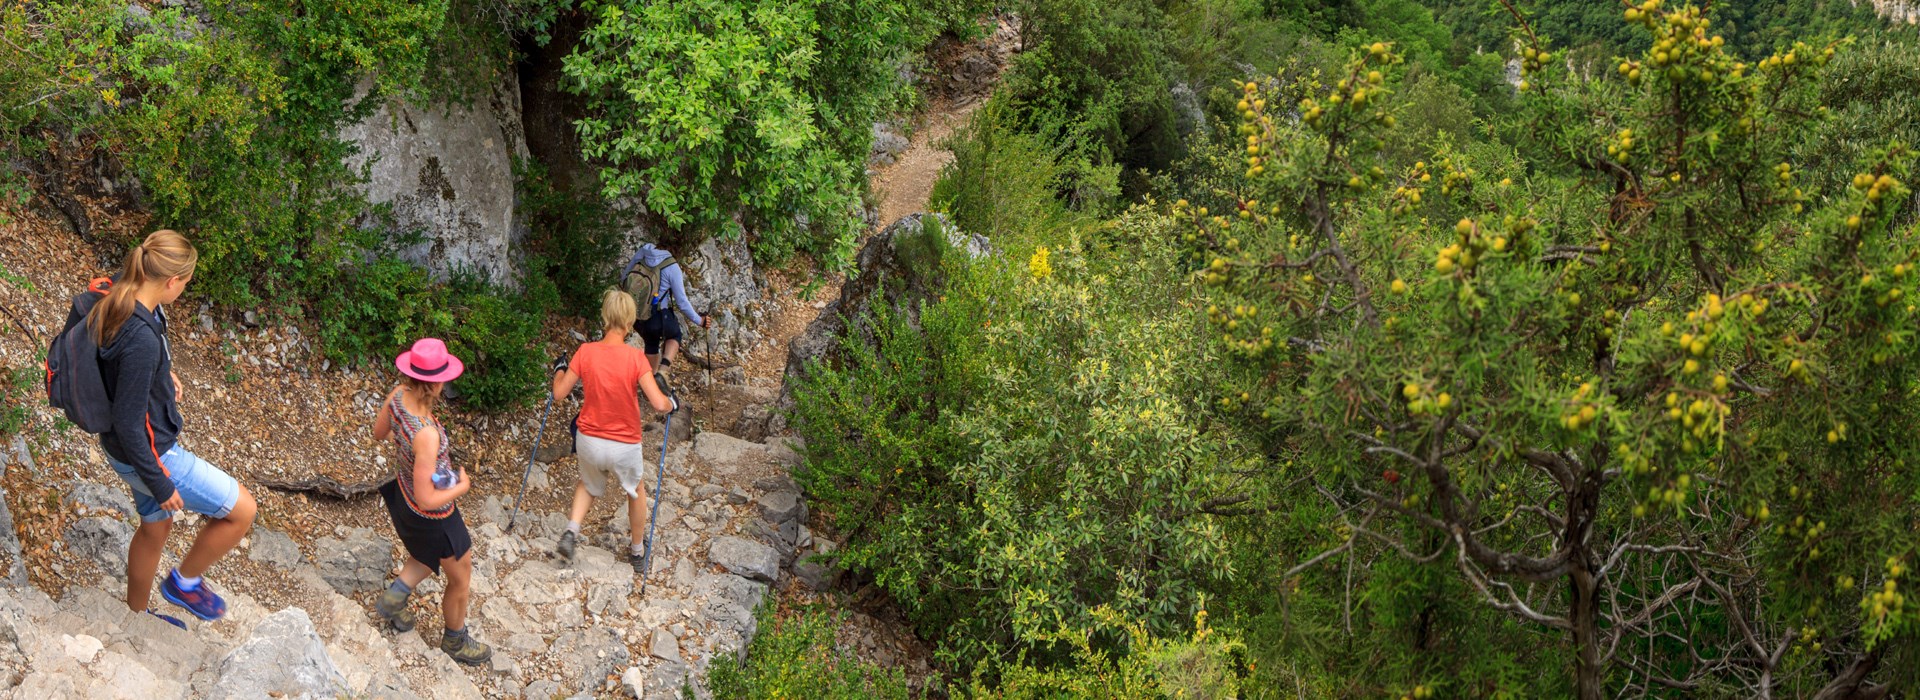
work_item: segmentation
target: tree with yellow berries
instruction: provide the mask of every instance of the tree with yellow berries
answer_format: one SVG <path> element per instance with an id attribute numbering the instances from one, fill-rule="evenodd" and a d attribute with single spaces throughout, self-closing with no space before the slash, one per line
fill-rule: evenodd
<path id="1" fill-rule="evenodd" d="M 1330 507 L 1330 549 L 1302 553 L 1283 579 L 1392 556 L 1446 569 L 1478 601 L 1530 626 L 1564 650 L 1569 692 L 1584 700 L 1613 696 L 1871 698 L 1920 679 L 1920 608 L 1903 603 L 1920 550 L 1920 455 L 1920 357 L 1914 301 L 1920 235 L 1909 207 L 1912 151 L 1890 142 L 1859 161 L 1846 189 L 1816 190 L 1790 158 L 1796 144 L 1828 115 L 1816 98 L 1824 67 L 1847 43 L 1794 45 L 1753 64 L 1738 59 L 1701 8 L 1648 0 L 1627 5 L 1621 19 L 1650 38 L 1648 49 L 1590 77 L 1569 71 L 1511 4 L 1522 71 L 1520 114 L 1505 122 L 1515 156 L 1438 144 L 1430 158 L 1388 173 L 1377 153 L 1393 116 L 1403 61 L 1390 44 L 1363 45 L 1342 73 L 1320 80 L 1247 81 L 1236 88 L 1246 168 L 1232 188 L 1171 207 L 1207 292 L 1217 335 L 1245 378 L 1221 416 L 1268 440 L 1270 453 L 1306 453 L 1320 466 L 1309 488 L 1274 489 Z M 1207 215 L 1227 197 L 1250 216 Z"/>

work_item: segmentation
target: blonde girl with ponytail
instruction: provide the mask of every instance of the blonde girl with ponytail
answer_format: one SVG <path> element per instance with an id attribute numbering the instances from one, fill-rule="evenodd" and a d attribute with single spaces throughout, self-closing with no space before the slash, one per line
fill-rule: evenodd
<path id="1" fill-rule="evenodd" d="M 185 509 L 210 518 L 177 568 L 171 570 L 160 588 L 162 597 L 202 620 L 217 620 L 226 613 L 226 604 L 200 577 L 246 535 L 255 517 L 256 504 L 251 494 L 230 475 L 186 450 L 179 442 L 185 423 L 179 411 L 180 385 L 172 369 L 164 307 L 178 299 L 192 279 L 199 254 L 183 235 L 167 229 L 152 233 L 127 255 L 124 267 L 107 294 L 88 312 L 86 329 L 100 347 L 100 367 L 111 404 L 112 427 L 99 437 L 113 469 L 129 486 L 142 523 L 130 542 L 127 565 L 127 605 L 135 611 L 144 610 L 184 629 L 179 619 L 153 612 L 148 605 L 162 550 L 171 530 L 173 513 Z"/>

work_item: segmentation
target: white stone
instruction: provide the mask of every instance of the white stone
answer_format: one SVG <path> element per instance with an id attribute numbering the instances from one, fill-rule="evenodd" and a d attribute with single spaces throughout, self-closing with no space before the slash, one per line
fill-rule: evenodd
<path id="1" fill-rule="evenodd" d="M 83 634 L 81 635 L 62 635 L 63 650 L 70 657 L 83 664 L 92 663 L 104 647 L 101 641 L 93 636 Z"/>

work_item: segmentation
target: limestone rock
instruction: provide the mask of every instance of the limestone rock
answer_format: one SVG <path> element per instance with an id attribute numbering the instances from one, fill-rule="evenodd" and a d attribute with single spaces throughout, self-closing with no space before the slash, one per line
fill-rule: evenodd
<path id="1" fill-rule="evenodd" d="M 697 457 L 711 465 L 743 463 L 750 459 L 766 457 L 766 447 L 717 432 L 705 432 L 697 436 L 694 441 L 694 452 Z"/>
<path id="2" fill-rule="evenodd" d="M 664 628 L 655 628 L 651 636 L 649 644 L 649 654 L 654 657 L 665 661 L 678 662 L 682 660 L 678 641 L 673 634 Z"/>
<path id="3" fill-rule="evenodd" d="M 769 583 L 777 582 L 780 565 L 780 553 L 772 547 L 736 537 L 726 536 L 714 539 L 709 546 L 709 559 L 732 573 L 751 579 Z"/>
<path id="4" fill-rule="evenodd" d="M 70 508 L 81 511 L 85 514 L 99 514 L 116 515 L 127 520 L 138 520 L 136 510 L 126 491 L 95 483 L 77 480 L 68 483 L 64 488 L 63 503 Z"/>
<path id="5" fill-rule="evenodd" d="M 362 187 L 369 204 L 390 205 L 391 224 L 395 232 L 424 231 L 428 240 L 400 250 L 401 257 L 422 266 L 442 280 L 458 268 L 473 269 L 495 283 L 515 285 L 516 246 L 524 237 L 526 225 L 516 208 L 514 161 L 527 159 L 516 73 L 507 70 L 502 80 L 468 106 L 453 103 L 414 105 L 395 100 L 384 101 L 366 120 L 345 127 L 339 136 L 359 149 L 347 162 L 353 169 L 367 168 L 368 177 Z M 386 223 L 368 216 L 365 225 Z"/>
<path id="6" fill-rule="evenodd" d="M 96 516 L 81 519 L 69 526 L 65 534 L 65 541 L 72 552 L 82 558 L 95 562 L 104 573 L 115 576 L 124 576 L 128 546 L 134 533 L 134 527 L 124 520 L 112 517 Z"/>
<path id="7" fill-rule="evenodd" d="M 829 556 L 816 553 L 800 557 L 793 565 L 792 569 L 796 577 L 809 587 L 817 591 L 828 590 L 837 582 L 840 572 L 837 566 Z"/>
<path id="8" fill-rule="evenodd" d="M 795 520 L 800 516 L 802 510 L 800 493 L 792 491 L 775 491 L 763 495 L 756 501 L 762 517 L 770 523 L 784 523 Z"/>
<path id="9" fill-rule="evenodd" d="M 598 626 L 588 629 L 565 633 L 554 642 L 550 656 L 560 662 L 564 677 L 570 678 L 575 686 L 589 693 L 599 689 L 608 677 L 627 667 L 631 659 L 631 653 L 619 632 L 604 626 Z"/>
<path id="10" fill-rule="evenodd" d="M 370 528 L 349 529 L 345 540 L 330 536 L 321 538 L 315 542 L 316 566 L 322 578 L 339 592 L 346 594 L 362 591 L 376 590 L 385 586 L 387 577 L 394 567 L 393 547 L 387 540 L 375 536 Z"/>
<path id="11" fill-rule="evenodd" d="M 268 528 L 255 528 L 251 535 L 251 544 L 248 554 L 250 559 L 289 570 L 299 565 L 303 558 L 298 545 L 285 534 Z"/>
<path id="12" fill-rule="evenodd" d="M 345 694 L 348 690 L 346 680 L 327 655 L 324 645 L 306 612 L 297 608 L 288 608 L 268 616 L 259 623 L 245 642 L 234 648 L 219 664 L 218 678 L 208 695 L 213 700 L 273 697 L 331 698 Z"/>

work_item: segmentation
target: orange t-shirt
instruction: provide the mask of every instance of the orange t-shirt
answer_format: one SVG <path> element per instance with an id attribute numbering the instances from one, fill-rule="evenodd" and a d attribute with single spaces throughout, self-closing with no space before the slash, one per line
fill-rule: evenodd
<path id="1" fill-rule="evenodd" d="M 583 407 L 579 419 L 579 431 L 583 434 L 627 444 L 639 444 L 642 440 L 642 420 L 638 395 L 638 383 L 641 377 L 650 373 L 650 367 L 642 350 L 623 344 L 617 345 L 595 342 L 580 345 L 569 366 L 580 377 L 584 395 Z"/>

